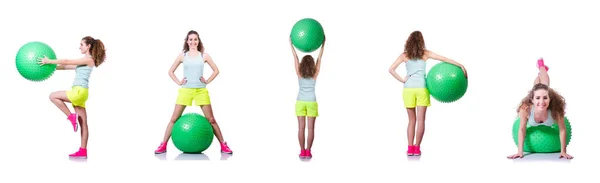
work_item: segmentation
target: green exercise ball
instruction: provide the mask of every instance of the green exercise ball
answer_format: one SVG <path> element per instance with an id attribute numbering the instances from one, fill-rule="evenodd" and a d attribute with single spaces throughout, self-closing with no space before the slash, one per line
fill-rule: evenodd
<path id="1" fill-rule="evenodd" d="M 52 48 L 46 44 L 41 42 L 29 42 L 21 47 L 18 51 L 16 57 L 16 67 L 18 71 L 21 76 L 28 80 L 37 82 L 46 80 L 52 76 L 56 69 L 57 64 L 49 64 L 39 65 L 39 59 L 44 58 L 44 55 L 50 59 L 56 59 L 56 55 Z"/>
<path id="2" fill-rule="evenodd" d="M 559 128 L 556 123 L 551 126 L 541 125 L 535 126 L 531 126 L 527 124 L 523 150 L 524 152 L 539 153 L 552 153 L 561 151 L 561 144 L 560 139 Z M 520 126 L 520 118 L 517 117 L 513 125 L 513 139 L 514 143 L 518 146 L 518 134 Z M 570 142 L 571 138 L 571 125 L 566 116 L 564 119 L 566 130 L 566 140 L 567 146 Z"/>
<path id="3" fill-rule="evenodd" d="M 324 39 L 324 31 L 322 26 L 317 20 L 310 18 L 305 18 L 296 22 L 291 31 L 291 40 L 293 45 L 299 50 L 307 53 L 312 52 L 319 48 L 322 44 Z"/>
<path id="4" fill-rule="evenodd" d="M 212 126 L 208 120 L 203 116 L 197 113 L 188 113 L 181 116 L 175 123 L 172 130 L 172 140 L 175 146 L 181 151 L 185 153 L 201 153 L 210 147 L 213 140 L 214 134 Z"/>
<path id="5" fill-rule="evenodd" d="M 426 79 L 426 84 L 430 94 L 433 98 L 443 103 L 450 103 L 458 100 L 463 97 L 467 90 L 468 86 L 468 81 L 463 72 L 461 68 L 455 65 L 444 62 L 440 62 L 432 67 L 428 73 Z"/>

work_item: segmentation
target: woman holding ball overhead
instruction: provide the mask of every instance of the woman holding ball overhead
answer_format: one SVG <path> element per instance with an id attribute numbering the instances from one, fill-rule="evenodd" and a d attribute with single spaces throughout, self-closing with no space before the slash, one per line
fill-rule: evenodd
<path id="1" fill-rule="evenodd" d="M 67 118 L 71 123 L 75 132 L 78 130 L 78 120 L 81 127 L 81 145 L 78 151 L 68 156 L 73 157 L 78 157 L 87 158 L 88 127 L 87 124 L 86 102 L 88 98 L 89 78 L 94 67 L 97 67 L 105 61 L 105 51 L 104 44 L 98 39 L 87 36 L 80 41 L 80 47 L 79 47 L 81 54 L 84 54 L 84 57 L 77 59 L 60 59 L 52 60 L 47 57 L 40 59 L 40 64 L 57 64 L 57 70 L 75 70 L 75 78 L 71 90 L 67 91 L 58 91 L 54 92 L 50 95 L 50 99 L 67 117 Z M 71 103 L 75 111 L 74 113 L 71 112 L 65 103 L 67 102 Z"/>
<path id="2" fill-rule="evenodd" d="M 202 41 L 200 40 L 198 32 L 192 30 L 188 32 L 184 42 L 183 51 L 176 59 L 169 70 L 169 74 L 172 79 L 177 85 L 181 86 L 176 101 L 175 107 L 171 118 L 166 129 L 163 140 L 159 146 L 155 151 L 155 155 L 167 152 L 167 143 L 171 136 L 171 134 L 174 124 L 182 114 L 186 106 L 190 106 L 194 103 L 202 109 L 204 116 L 208 119 L 212 126 L 215 135 L 219 141 L 221 146 L 221 152 L 231 154 L 232 152 L 223 138 L 222 133 L 214 117 L 212 109 L 209 94 L 206 85 L 211 83 L 219 73 L 219 71 L 211 56 L 204 52 L 204 47 Z M 184 75 L 183 79 L 179 80 L 174 73 L 178 67 L 182 62 L 184 66 Z M 213 74 L 207 79 L 203 78 L 204 63 L 207 63 L 213 71 Z"/>
<path id="3" fill-rule="evenodd" d="M 315 87 L 317 78 L 320 72 L 321 62 L 325 43 L 325 39 L 323 36 L 323 40 L 319 55 L 315 62 L 314 58 L 310 55 L 303 56 L 300 62 L 291 38 L 290 39 L 290 44 L 294 58 L 294 65 L 299 84 L 299 92 L 297 97 L 297 101 L 295 105 L 296 114 L 298 121 L 298 138 L 301 149 L 300 158 L 312 158 L 311 150 L 314 139 L 314 127 L 316 119 L 319 116 L 318 111 L 318 105 L 316 100 Z M 308 125 L 308 140 L 305 139 L 305 133 L 306 125 Z"/>
<path id="4" fill-rule="evenodd" d="M 413 31 L 406 41 L 404 51 L 389 68 L 389 72 L 396 79 L 404 84 L 403 94 L 404 106 L 407 110 L 409 123 L 407 128 L 408 146 L 407 155 L 421 155 L 421 151 L 420 148 L 424 134 L 425 126 L 426 111 L 430 104 L 430 95 L 426 85 L 426 66 L 425 62 L 429 59 L 437 60 L 449 63 L 457 66 L 461 68 L 465 76 L 467 76 L 466 70 L 462 64 L 437 54 L 431 51 L 426 49 L 424 39 L 420 31 Z M 407 76 L 403 78 L 395 71 L 401 63 L 406 63 Z M 417 135 L 415 143 L 415 128 L 418 121 Z"/>

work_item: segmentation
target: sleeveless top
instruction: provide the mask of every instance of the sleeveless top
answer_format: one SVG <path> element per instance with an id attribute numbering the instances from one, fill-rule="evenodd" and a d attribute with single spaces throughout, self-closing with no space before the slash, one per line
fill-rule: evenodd
<path id="1" fill-rule="evenodd" d="M 85 88 L 89 88 L 89 78 L 90 78 L 93 67 L 91 67 L 87 65 L 77 65 L 75 69 L 75 76 L 72 86 L 79 86 Z"/>
<path id="2" fill-rule="evenodd" d="M 316 80 L 313 78 L 299 78 L 299 92 L 297 98 L 298 101 L 303 101 L 316 102 L 316 95 L 315 90 Z"/>
<path id="3" fill-rule="evenodd" d="M 552 117 L 551 112 L 552 111 L 548 110 L 548 115 L 547 120 L 541 123 L 536 122 L 535 119 L 534 111 L 534 107 L 532 105 L 528 121 L 528 124 L 531 126 L 536 126 L 541 125 L 552 126 L 555 122 L 553 118 Z"/>
<path id="4" fill-rule="evenodd" d="M 200 79 L 203 75 L 204 65 L 205 62 L 202 53 L 200 52 L 195 56 L 190 56 L 187 51 L 184 55 L 183 63 L 184 69 L 184 74 L 183 74 L 186 79 L 186 83 L 181 86 L 184 88 L 205 88 L 206 84 L 200 81 Z"/>
<path id="5" fill-rule="evenodd" d="M 404 84 L 404 88 L 426 88 L 426 64 L 424 60 L 420 59 L 415 60 L 411 59 L 406 62 L 407 78 L 408 76 L 408 78 Z"/>

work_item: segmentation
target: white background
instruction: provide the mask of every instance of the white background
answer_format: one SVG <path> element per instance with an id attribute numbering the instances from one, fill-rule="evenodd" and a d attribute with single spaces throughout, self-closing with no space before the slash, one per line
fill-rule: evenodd
<path id="1" fill-rule="evenodd" d="M 22 1 L 3 1 L 0 7 L 2 30 L 0 37 L 0 76 L 2 83 L 2 117 L 0 121 L 0 162 L 2 182 L 55 181 L 161 180 L 178 181 L 216 181 L 237 182 L 255 180 L 279 182 L 332 181 L 391 182 L 429 180 L 453 180 L 468 181 L 497 179 L 520 181 L 524 179 L 557 181 L 584 178 L 599 161 L 597 154 L 598 124 L 594 114 L 597 103 L 595 77 L 599 37 L 597 6 L 588 3 L 518 2 L 486 2 L 344 1 L 160 1 L 156 2 L 104 1 Z M 209 161 L 174 161 L 180 153 L 170 142 L 167 156 L 157 157 L 152 152 L 159 144 L 172 113 L 178 87 L 168 76 L 168 69 L 182 49 L 186 33 L 192 29 L 198 31 L 206 49 L 222 72 L 209 86 L 215 116 L 234 154 L 230 158 L 221 157 L 216 139 L 206 153 Z M 457 102 L 445 105 L 433 100 L 428 112 L 422 158 L 405 157 L 407 116 L 402 104 L 401 85 L 386 71 L 402 51 L 405 39 L 414 30 L 422 30 L 428 49 L 458 61 L 468 69 L 469 87 L 466 95 Z M 106 45 L 108 58 L 91 76 L 88 109 L 90 133 L 88 159 L 85 163 L 70 161 L 67 156 L 79 147 L 79 132 L 74 133 L 65 117 L 47 98 L 52 91 L 70 89 L 74 71 L 58 71 L 47 81 L 36 83 L 25 80 L 16 71 L 14 58 L 19 47 L 30 41 L 41 41 L 49 44 L 60 58 L 79 58 L 78 45 L 81 38 L 89 35 L 102 40 Z M 573 137 L 567 151 L 576 158 L 570 161 L 558 160 L 558 154 L 533 156 L 523 160 L 508 160 L 505 156 L 518 152 L 510 135 L 516 107 L 530 88 L 537 73 L 535 66 L 538 57 L 543 57 L 550 69 L 551 86 L 567 98 L 567 114 L 573 124 Z M 296 21 L 306 17 L 316 18 L 324 26 L 327 40 L 317 92 L 321 115 L 317 120 L 312 162 L 302 162 L 298 159 L 297 124 L 294 107 L 298 86 L 288 39 L 291 28 Z M 404 76 L 406 66 L 401 65 L 397 71 Z M 201 112 L 197 106 L 185 112 Z M 430 60 L 428 68 L 439 62 Z M 207 65 L 205 77 L 212 73 Z"/>

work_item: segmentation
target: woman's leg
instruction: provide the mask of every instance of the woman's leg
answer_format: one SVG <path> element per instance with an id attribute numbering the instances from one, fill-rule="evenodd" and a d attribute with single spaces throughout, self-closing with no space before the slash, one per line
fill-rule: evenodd
<path id="1" fill-rule="evenodd" d="M 67 116 L 68 116 L 72 113 L 71 112 L 65 103 L 65 102 L 69 102 L 70 104 L 70 101 L 67 96 L 66 91 L 57 91 L 52 93 L 51 93 L 49 97 L 52 102 Z"/>
<path id="2" fill-rule="evenodd" d="M 68 91 L 58 91 L 51 93 L 49 97 L 51 101 L 52 102 L 66 115 L 68 120 L 70 121 L 74 131 L 76 132 L 78 130 L 78 126 L 77 122 L 78 118 L 78 114 L 76 113 L 71 113 L 71 112 L 65 103 L 67 102 L 72 103 L 68 97 L 67 92 Z"/>
<path id="3" fill-rule="evenodd" d="M 87 122 L 87 115 L 86 108 L 80 107 L 75 106 L 74 108 L 76 112 L 79 116 L 79 122 L 81 129 L 81 148 L 86 149 L 89 136 L 89 132 Z"/>
<path id="4" fill-rule="evenodd" d="M 545 64 L 543 58 L 539 58 L 537 62 L 537 66 L 539 71 L 538 76 L 537 76 L 534 84 L 536 84 L 541 83 L 546 85 L 549 86 L 549 76 L 547 72 L 548 71 L 548 67 Z"/>
<path id="5" fill-rule="evenodd" d="M 417 116 L 418 124 L 417 129 L 416 142 L 415 146 L 420 146 L 421 143 L 424 135 L 425 129 L 425 123 L 427 106 L 418 106 L 417 109 Z"/>
<path id="6" fill-rule="evenodd" d="M 540 67 L 539 70 L 538 77 L 536 78 L 539 78 L 539 82 L 548 86 L 550 86 L 549 76 L 546 69 L 544 67 Z"/>
<path id="7" fill-rule="evenodd" d="M 73 106 L 74 109 L 78 116 L 79 125 L 81 126 L 81 143 L 80 147 L 78 151 L 74 153 L 69 155 L 71 157 L 87 157 L 87 145 L 89 134 L 87 122 L 87 115 L 86 108 L 78 106 Z"/>
<path id="8" fill-rule="evenodd" d="M 155 154 L 159 154 L 164 153 L 166 152 L 166 148 L 169 140 L 171 136 L 172 129 L 175 123 L 179 118 L 182 114 L 184 110 L 186 107 L 187 106 L 183 105 L 176 104 L 171 118 L 169 122 L 164 135 L 163 140 L 159 146 L 155 151 Z"/>
<path id="9" fill-rule="evenodd" d="M 407 110 L 409 120 L 407 130 L 408 146 L 413 146 L 414 144 L 415 135 L 416 117 L 416 113 L 415 108 L 406 108 Z"/>
<path id="10" fill-rule="evenodd" d="M 232 153 L 232 152 L 229 147 L 228 147 L 226 142 L 223 137 L 222 133 L 219 126 L 216 121 L 213 113 L 211 105 L 210 104 L 208 105 L 202 105 L 201 108 L 203 112 L 203 113 L 210 123 L 212 125 L 214 133 L 221 145 L 221 152 L 224 153 Z"/>
<path id="11" fill-rule="evenodd" d="M 308 117 L 308 131 L 307 146 L 306 150 L 310 151 L 312 147 L 314 139 L 314 129 L 315 125 L 316 117 Z"/>
<path id="12" fill-rule="evenodd" d="M 186 107 L 187 106 L 176 104 L 170 120 L 166 129 L 163 139 L 163 143 L 164 143 L 168 142 L 171 136 L 172 129 L 175 123 L 179 118 L 182 114 Z"/>
<path id="13" fill-rule="evenodd" d="M 305 139 L 306 117 L 304 116 L 297 116 L 298 122 L 298 139 L 301 150 L 302 151 L 306 149 L 305 143 Z"/>

